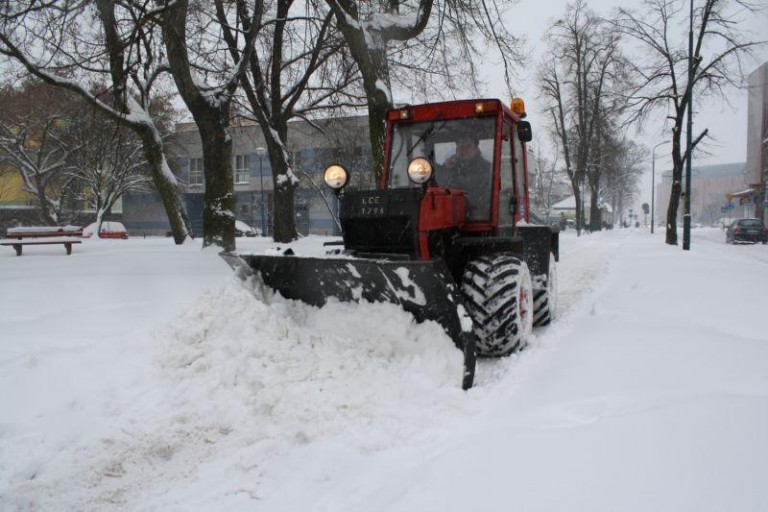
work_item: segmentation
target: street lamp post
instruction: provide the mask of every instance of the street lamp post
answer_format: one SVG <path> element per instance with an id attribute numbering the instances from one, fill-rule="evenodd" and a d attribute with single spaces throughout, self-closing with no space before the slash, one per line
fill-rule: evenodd
<path id="1" fill-rule="evenodd" d="M 685 187 L 684 213 L 683 224 L 683 250 L 690 250 L 691 228 L 691 172 L 692 150 L 692 131 L 693 127 L 692 118 L 692 112 L 693 108 L 692 99 L 692 94 L 694 77 L 693 68 L 693 0 L 690 1 L 689 28 L 689 40 L 688 73 L 687 102 L 688 106 L 687 119 L 687 144 L 686 142 L 687 153 L 685 175 L 686 180 Z"/>
<path id="2" fill-rule="evenodd" d="M 266 154 L 267 150 L 263 147 L 257 147 L 255 151 L 259 159 L 260 183 L 260 203 L 261 225 L 261 232 L 262 236 L 266 236 L 266 225 L 265 208 L 264 191 L 263 172 L 262 159 Z"/>
<path id="3" fill-rule="evenodd" d="M 665 144 L 669 143 L 668 139 L 667 141 L 663 141 L 655 145 L 652 150 L 652 186 L 651 209 L 651 234 L 655 233 L 654 232 L 655 220 L 655 152 L 658 147 Z"/>

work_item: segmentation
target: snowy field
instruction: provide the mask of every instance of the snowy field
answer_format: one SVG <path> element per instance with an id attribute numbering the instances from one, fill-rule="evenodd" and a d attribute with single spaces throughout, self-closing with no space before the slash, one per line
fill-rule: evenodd
<path id="1" fill-rule="evenodd" d="M 531 348 L 515 356 L 479 363 L 475 389 L 460 391 L 461 356 L 436 324 L 417 325 L 395 306 L 331 304 L 319 310 L 265 295 L 254 285 L 237 280 L 215 251 L 191 244 L 176 248 L 169 239 L 85 240 L 67 257 L 62 246 L 25 248 L 22 258 L 5 246 L 0 253 L 0 511 L 247 511 L 322 512 L 582 511 L 765 512 L 768 505 L 768 246 L 728 246 L 720 229 L 696 229 L 689 252 L 663 244 L 663 234 L 627 229 L 578 237 L 571 230 L 562 234 L 557 322 L 536 332 Z M 273 246 L 264 240 L 238 239 L 239 250 L 265 251 Z M 323 239 L 310 237 L 294 247 L 298 254 L 316 253 Z"/>

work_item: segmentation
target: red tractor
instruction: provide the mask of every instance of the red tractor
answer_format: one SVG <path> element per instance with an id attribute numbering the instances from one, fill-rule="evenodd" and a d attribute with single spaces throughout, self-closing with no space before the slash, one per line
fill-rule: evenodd
<path id="1" fill-rule="evenodd" d="M 330 296 L 342 301 L 392 302 L 400 305 L 419 321 L 436 320 L 464 353 L 465 370 L 462 387 L 470 388 L 474 377 L 475 356 L 505 356 L 526 346 L 532 327 L 549 324 L 555 312 L 555 262 L 558 258 L 559 231 L 531 219 L 526 144 L 532 139 L 531 128 L 525 117 L 523 101 L 515 99 L 509 107 L 497 100 L 482 99 L 446 102 L 404 107 L 388 112 L 384 166 L 380 187 L 375 190 L 347 190 L 349 172 L 340 165 L 328 166 L 323 179 L 339 194 L 343 245 L 322 258 L 304 258 L 292 254 L 272 255 L 223 253 L 223 257 L 234 267 L 258 272 L 265 283 L 286 297 L 321 307 Z"/>

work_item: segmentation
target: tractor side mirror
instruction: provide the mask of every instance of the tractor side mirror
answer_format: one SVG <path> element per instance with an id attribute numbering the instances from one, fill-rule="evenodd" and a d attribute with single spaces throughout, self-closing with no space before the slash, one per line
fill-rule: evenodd
<path id="1" fill-rule="evenodd" d="M 518 135 L 519 140 L 526 143 L 532 141 L 532 131 L 531 124 L 527 121 L 519 121 L 517 125 L 517 129 Z"/>

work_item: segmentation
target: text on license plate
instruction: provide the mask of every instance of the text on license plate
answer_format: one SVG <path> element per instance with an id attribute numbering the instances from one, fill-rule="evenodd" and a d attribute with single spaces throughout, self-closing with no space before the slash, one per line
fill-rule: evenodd
<path id="1" fill-rule="evenodd" d="M 386 208 L 384 204 L 384 200 L 381 196 L 376 195 L 376 196 L 361 196 L 360 214 L 364 216 L 383 216 L 386 212 Z"/>
<path id="2" fill-rule="evenodd" d="M 381 216 L 385 215 L 385 206 L 362 206 L 361 209 L 361 214 L 364 216 Z"/>

